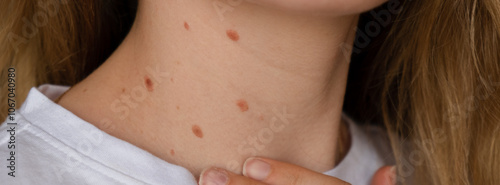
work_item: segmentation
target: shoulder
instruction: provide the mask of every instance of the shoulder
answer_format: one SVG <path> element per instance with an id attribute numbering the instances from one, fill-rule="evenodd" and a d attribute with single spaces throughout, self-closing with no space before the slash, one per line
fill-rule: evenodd
<path id="1" fill-rule="evenodd" d="M 65 89 L 46 91 L 42 85 L 41 89 L 32 88 L 20 110 L 16 110 L 14 119 L 8 119 L 0 125 L 0 160 L 7 160 L 7 168 L 0 168 L 0 179 L 5 179 L 2 183 L 11 184 L 93 184 L 89 181 L 99 179 L 110 184 L 120 184 L 116 180 L 96 171 L 98 165 L 89 166 L 94 163 L 85 156 L 75 150 L 74 146 L 70 146 L 64 143 L 65 138 L 56 137 L 50 130 L 63 125 L 57 124 L 64 122 L 65 116 L 45 105 L 50 104 L 51 96 L 55 96 Z M 60 122 L 56 123 L 58 121 L 49 118 L 57 117 Z M 54 125 L 54 127 L 46 127 L 49 125 Z M 44 90 L 47 94 L 43 94 Z"/>
<path id="2" fill-rule="evenodd" d="M 55 145 L 52 145 L 47 142 L 47 135 L 41 132 L 23 117 L 21 113 L 16 113 L 16 118 L 14 121 L 6 120 L 0 127 L 0 131 L 2 134 L 0 136 L 0 157 L 7 160 L 7 168 L 0 168 L 0 176 L 8 182 L 7 184 L 35 184 L 41 182 L 52 182 L 56 183 L 58 181 L 52 181 L 53 177 L 46 173 L 39 173 L 42 171 L 50 171 L 54 172 L 54 169 L 49 169 L 60 165 L 63 162 L 59 162 L 63 154 L 59 151 L 61 148 Z"/>
<path id="3" fill-rule="evenodd" d="M 389 136 L 385 128 L 371 124 L 367 123 L 363 124 L 355 121 L 347 116 L 343 116 L 349 123 L 350 130 L 353 141 L 353 147 L 357 147 L 359 151 L 364 151 L 370 155 L 372 159 L 377 161 L 381 164 L 386 165 L 394 164 L 394 158 L 390 141 Z"/>
<path id="4" fill-rule="evenodd" d="M 394 165 L 394 159 L 387 133 L 383 128 L 371 125 L 364 125 L 357 123 L 350 118 L 344 115 L 344 119 L 348 125 L 351 138 L 351 145 L 344 159 L 332 170 L 325 173 L 325 174 L 337 177 L 352 184 L 370 184 L 371 179 L 377 170 L 383 166 L 388 165 Z"/>
<path id="5" fill-rule="evenodd" d="M 191 184 L 197 184 L 190 172 L 186 169 L 166 162 L 141 149 L 107 134 L 58 105 L 52 101 L 66 91 L 67 87 L 50 85 L 31 89 L 25 102 L 16 113 L 16 128 L 6 123 L 0 124 L 0 161 L 8 160 L 9 166 L 0 168 L 0 178 L 3 184 Z"/>
<path id="6" fill-rule="evenodd" d="M 379 126 L 371 125 L 359 125 L 359 130 L 363 133 L 360 133 L 364 135 L 363 141 L 370 144 L 375 154 L 377 154 L 385 164 L 394 164 L 394 158 L 393 154 L 390 140 L 387 131 L 383 128 Z"/>

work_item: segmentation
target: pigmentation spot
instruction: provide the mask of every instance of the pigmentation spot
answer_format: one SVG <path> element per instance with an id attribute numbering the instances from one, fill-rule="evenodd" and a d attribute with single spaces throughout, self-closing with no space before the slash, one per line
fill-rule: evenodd
<path id="1" fill-rule="evenodd" d="M 240 37 L 238 33 L 239 32 L 237 32 L 234 30 L 230 29 L 226 31 L 226 33 L 229 38 L 234 41 L 238 41 Z"/>
<path id="2" fill-rule="evenodd" d="M 192 131 L 194 134 L 196 136 L 200 138 L 203 138 L 203 133 L 201 129 L 198 125 L 193 125 L 192 127 Z"/>
<path id="3" fill-rule="evenodd" d="M 152 92 L 154 89 L 152 80 L 147 76 L 144 77 L 146 87 L 148 90 L 148 91 Z"/>
<path id="4" fill-rule="evenodd" d="M 175 151 L 172 149 L 171 148 L 170 153 L 173 157 L 175 155 Z"/>
<path id="5" fill-rule="evenodd" d="M 187 31 L 188 30 L 190 29 L 190 25 L 186 22 L 184 22 L 184 27 Z"/>
<path id="6" fill-rule="evenodd" d="M 239 100 L 238 100 L 236 104 L 237 104 L 237 105 L 240 109 L 242 112 L 248 111 L 249 107 L 247 102 L 245 100 L 241 99 Z"/>

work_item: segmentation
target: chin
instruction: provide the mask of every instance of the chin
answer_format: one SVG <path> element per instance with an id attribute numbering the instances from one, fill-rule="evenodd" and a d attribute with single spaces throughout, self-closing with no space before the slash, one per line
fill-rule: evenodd
<path id="1" fill-rule="evenodd" d="M 375 8 L 388 1 L 386 0 L 246 0 L 248 1 L 262 5 L 285 10 L 291 11 L 302 12 L 319 13 L 333 15 L 346 15 L 359 14 L 364 12 Z"/>

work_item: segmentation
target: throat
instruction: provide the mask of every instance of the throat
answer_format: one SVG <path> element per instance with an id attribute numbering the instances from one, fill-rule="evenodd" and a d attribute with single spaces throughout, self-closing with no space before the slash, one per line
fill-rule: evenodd
<path id="1" fill-rule="evenodd" d="M 151 82 L 142 78 L 125 80 L 131 84 L 114 83 L 115 85 L 109 86 L 107 81 L 89 80 L 98 77 L 99 71 L 94 76 L 75 86 L 61 99 L 60 104 L 80 117 L 107 133 L 141 148 L 168 162 L 185 167 L 197 176 L 207 167 L 215 166 L 225 168 L 236 173 L 241 173 L 243 163 L 247 157 L 261 156 L 296 164 L 320 172 L 326 171 L 334 167 L 342 158 L 346 150 L 346 130 L 341 117 L 342 99 L 343 91 L 330 91 L 329 99 L 282 101 L 271 101 L 267 99 L 260 99 L 258 94 L 236 92 L 231 85 L 222 83 L 214 84 L 200 79 L 186 80 L 178 77 L 174 82 L 168 80 L 160 84 L 151 77 Z M 133 97 L 136 86 L 144 89 L 145 97 L 139 102 Z M 117 103 L 129 111 L 126 115 L 124 111 L 117 111 L 109 106 Z M 110 122 L 102 122 L 103 118 Z M 149 91 L 151 85 L 154 90 Z M 103 72 L 107 66 L 102 67 Z"/>
<path id="2" fill-rule="evenodd" d="M 357 17 L 327 18 L 316 18 L 310 17 L 295 19 L 282 15 L 266 17 L 266 13 L 254 14 L 242 5 L 237 15 L 222 22 L 216 19 L 217 15 L 206 10 L 212 5 L 187 1 L 173 1 L 168 5 L 147 1 L 154 4 L 140 3 L 136 21 L 126 39 L 104 64 L 83 81 L 72 88 L 58 103 L 83 119 L 112 135 L 139 147 L 166 161 L 186 168 L 198 176 L 204 168 L 215 166 L 241 173 L 244 159 L 254 156 L 261 156 L 296 164 L 320 172 L 331 169 L 343 154 L 338 151 L 342 120 L 342 104 L 346 86 L 349 56 L 343 54 L 340 45 L 353 42 Z M 242 21 L 242 17 L 253 17 Z M 343 147 L 347 142 L 340 142 Z"/>

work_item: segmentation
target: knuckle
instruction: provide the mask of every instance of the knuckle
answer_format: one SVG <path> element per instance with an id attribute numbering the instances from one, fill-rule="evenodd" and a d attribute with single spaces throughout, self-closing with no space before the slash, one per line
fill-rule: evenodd
<path id="1" fill-rule="evenodd" d="M 333 184 L 338 185 L 351 185 L 351 184 L 347 182 L 342 181 L 340 182 L 333 183 Z M 326 181 L 322 183 L 320 184 L 322 185 L 332 185 L 332 181 Z"/>
<path id="2" fill-rule="evenodd" d="M 290 179 L 291 179 L 291 181 L 290 185 L 304 185 L 304 180 L 301 176 L 297 175 L 292 175 Z"/>
<path id="3" fill-rule="evenodd" d="M 344 181 L 342 181 L 338 183 L 340 184 L 338 185 L 352 185 L 349 183 Z"/>
<path id="4" fill-rule="evenodd" d="M 318 184 L 325 185 L 333 185 L 331 184 L 340 185 L 351 185 L 351 184 L 340 179 L 333 177 L 329 177 L 331 178 L 325 178 L 322 180 L 320 181 L 322 182 Z"/>

